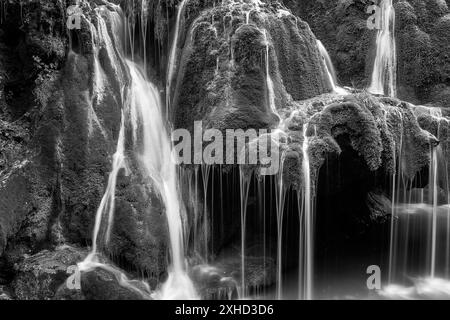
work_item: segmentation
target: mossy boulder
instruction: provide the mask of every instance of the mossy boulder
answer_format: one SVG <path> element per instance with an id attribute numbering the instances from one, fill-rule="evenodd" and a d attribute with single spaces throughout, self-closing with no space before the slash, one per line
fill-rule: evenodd
<path id="1" fill-rule="evenodd" d="M 0 141 L 2 149 L 0 160 L 0 255 L 5 250 L 5 257 L 13 264 L 19 261 L 22 254 L 34 255 L 44 249 L 50 249 L 64 243 L 73 243 L 85 246 L 91 244 L 96 213 L 105 190 L 118 138 L 124 102 L 123 89 L 130 85 L 130 78 L 121 53 L 114 21 L 115 8 L 102 1 L 85 1 L 80 4 L 83 11 L 80 30 L 67 31 L 65 8 L 74 2 L 50 1 L 43 3 L 24 4 L 22 11 L 18 2 L 8 5 L 8 22 L 0 26 L 0 75 L 5 81 L 0 84 Z M 137 274 L 146 273 L 154 282 L 164 275 L 167 262 L 167 224 L 158 193 L 136 174 L 129 179 L 121 170 L 119 181 L 112 240 L 104 252 L 116 262 Z M 131 163 L 135 159 L 129 143 L 131 138 L 127 132 L 127 151 Z M 100 23 L 100 17 L 105 21 L 106 29 L 93 31 Z"/>
<path id="2" fill-rule="evenodd" d="M 149 299 L 150 297 L 146 292 L 146 286 L 142 284 L 140 290 L 136 280 L 136 290 L 131 286 L 127 287 L 124 283 L 124 279 L 121 279 L 111 271 L 101 268 L 96 268 L 96 269 L 80 273 L 80 290 L 71 290 L 65 285 L 60 286 L 55 295 L 55 299 L 62 300 L 138 300 Z M 145 292 L 144 296 L 141 292 Z"/>
<path id="3" fill-rule="evenodd" d="M 272 108 L 281 109 L 289 105 L 294 100 L 306 99 L 331 90 L 325 76 L 323 64 L 316 44 L 316 40 L 308 25 L 290 13 L 277 2 L 257 4 L 243 1 L 232 4 L 225 2 L 214 7 L 198 5 L 194 2 L 189 2 L 185 10 L 185 21 L 178 45 L 178 76 L 173 79 L 170 95 L 172 99 L 171 107 L 175 128 L 183 128 L 191 130 L 195 120 L 203 120 L 206 126 L 220 129 L 251 128 L 256 129 L 274 127 L 277 123 L 277 118 L 273 113 Z M 271 101 L 267 74 L 273 82 L 273 106 Z"/>
<path id="4" fill-rule="evenodd" d="M 44 250 L 32 256 L 23 256 L 23 260 L 17 264 L 17 275 L 13 283 L 14 294 L 17 299 L 24 300 L 46 300 L 53 299 L 58 288 L 65 283 L 66 279 L 70 276 L 69 267 L 75 265 L 84 258 L 86 252 L 76 248 L 67 246 L 62 246 L 53 251 Z"/>

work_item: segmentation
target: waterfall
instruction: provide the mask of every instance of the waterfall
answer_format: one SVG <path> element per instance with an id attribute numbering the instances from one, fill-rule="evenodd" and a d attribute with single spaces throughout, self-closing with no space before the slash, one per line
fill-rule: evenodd
<path id="1" fill-rule="evenodd" d="M 140 21 L 140 26 L 142 35 L 141 40 L 142 40 L 143 54 L 143 66 L 145 72 L 147 69 L 147 35 L 148 17 L 149 5 L 148 0 L 141 0 Z"/>
<path id="2" fill-rule="evenodd" d="M 448 146 L 442 144 L 430 146 L 428 184 L 423 187 L 414 186 L 412 180 L 403 175 L 403 164 L 406 162 L 404 148 L 408 146 L 403 131 L 403 119 L 401 111 L 397 111 L 400 115 L 400 121 L 399 125 L 402 133 L 396 149 L 396 171 L 392 178 L 392 214 L 390 236 L 389 271 L 388 286 L 383 289 L 381 294 L 391 298 L 411 298 L 430 295 L 443 298 L 450 295 L 449 259 L 450 219 L 450 196 L 448 162 Z M 440 136 L 441 132 L 447 134 L 450 121 L 443 116 L 439 109 L 418 107 L 425 110 L 433 120 L 437 122 L 436 135 L 437 140 L 445 140 L 449 137 Z"/>
<path id="3" fill-rule="evenodd" d="M 207 264 L 208 263 L 209 257 L 209 251 L 208 238 L 209 234 L 208 229 L 209 229 L 208 216 L 208 204 L 207 206 L 208 200 L 208 187 L 211 167 L 207 165 L 201 165 L 201 173 L 203 185 L 203 199 L 204 203 L 203 210 L 203 238 L 204 258 Z M 213 216 L 212 212 L 210 216 Z"/>
<path id="4" fill-rule="evenodd" d="M 100 263 L 99 256 L 100 252 L 100 244 L 107 244 L 109 240 L 113 222 L 115 193 L 117 177 L 120 170 L 126 168 L 125 137 L 125 132 L 127 125 L 131 126 L 133 141 L 132 147 L 141 172 L 154 187 L 158 191 L 165 208 L 169 228 L 171 263 L 167 280 L 153 297 L 163 299 L 196 299 L 197 295 L 193 285 L 186 273 L 184 258 L 184 239 L 177 176 L 175 162 L 172 158 L 172 145 L 165 127 L 165 123 L 162 113 L 162 105 L 158 88 L 146 80 L 145 73 L 136 63 L 125 59 L 116 63 L 125 66 L 130 76 L 130 85 L 123 98 L 123 107 L 120 132 L 116 151 L 113 157 L 113 165 L 106 190 L 96 214 L 95 224 L 93 234 L 93 244 L 92 251 L 84 261 L 79 264 L 81 270 L 90 270 L 97 267 L 101 267 L 114 273 L 121 283 L 140 292 L 119 270 L 107 264 Z M 103 15 L 97 14 L 99 37 L 111 48 L 112 40 L 108 33 Z M 108 12 L 104 6 L 97 10 Z M 99 63 L 96 67 L 96 73 L 101 69 Z M 120 31 L 113 29 L 113 33 Z M 104 220 L 108 221 L 105 227 Z M 118 71 L 114 74 L 118 77 Z M 148 297 L 147 291 L 144 297 Z"/>
<path id="5" fill-rule="evenodd" d="M 436 148 L 432 150 L 430 169 L 430 184 L 433 186 L 430 189 L 430 200 L 432 207 L 432 222 L 431 243 L 432 241 L 431 248 L 430 276 L 434 279 L 436 272 L 436 252 L 437 230 L 437 210 L 438 204 L 437 200 L 438 196 L 438 169 L 437 150 Z"/>
<path id="6" fill-rule="evenodd" d="M 275 102 L 275 98 L 273 82 L 270 73 L 270 44 L 268 40 L 267 34 L 267 30 L 263 30 L 266 52 L 266 78 L 268 94 L 268 98 L 270 110 L 277 116 L 279 120 L 281 119 L 280 115 L 278 113 Z"/>
<path id="7" fill-rule="evenodd" d="M 396 263 L 396 246 L 395 248 L 397 233 L 396 208 L 395 204 L 398 202 L 399 192 L 396 188 L 400 186 L 400 181 L 402 181 L 402 168 L 403 160 L 402 162 L 403 150 L 403 115 L 400 110 L 396 110 L 400 120 L 399 122 L 400 130 L 399 144 L 395 143 L 394 165 L 395 171 L 392 176 L 392 193 L 391 204 L 392 202 L 391 211 L 390 240 L 389 259 L 389 273 L 388 282 L 391 283 L 395 273 L 394 267 Z M 385 117 L 388 115 L 385 113 Z"/>
<path id="8" fill-rule="evenodd" d="M 278 174 L 278 182 L 276 188 L 276 204 L 277 226 L 277 268 L 276 297 L 278 300 L 282 299 L 282 269 L 283 263 L 282 259 L 283 239 L 283 224 L 284 210 L 286 198 L 286 188 L 283 182 L 283 175 L 284 159 L 285 155 L 284 152 L 281 156 L 280 166 L 280 170 Z"/>
<path id="9" fill-rule="evenodd" d="M 119 34 L 122 27 L 121 18 L 121 9 L 117 6 L 113 6 L 115 11 L 110 11 L 103 6 L 95 9 L 95 13 L 97 25 L 89 24 L 91 34 L 94 57 L 94 78 L 92 91 L 93 95 L 92 99 L 98 102 L 102 101 L 105 83 L 105 74 L 100 65 L 99 56 L 99 52 L 101 47 L 105 48 L 108 56 L 113 62 L 114 74 L 119 82 L 124 83 L 124 62 L 116 58 L 117 56 L 122 59 L 120 52 L 121 48 L 118 39 L 110 35 L 103 15 L 107 15 L 110 19 L 113 25 L 113 34 Z M 124 112 L 122 111 L 119 135 L 115 153 L 113 156 L 112 169 L 109 175 L 106 189 L 103 197 L 97 210 L 92 241 L 93 241 L 92 251 L 84 261 L 91 262 L 97 261 L 96 256 L 99 252 L 99 246 L 105 245 L 109 242 L 114 213 L 116 184 L 118 174 L 121 169 L 126 169 L 125 148 L 125 131 Z M 107 223 L 106 228 L 101 229 L 103 216 L 107 218 Z"/>
<path id="10" fill-rule="evenodd" d="M 142 146 L 138 154 L 141 166 L 146 174 L 152 181 L 159 191 L 165 206 L 169 229 L 172 263 L 169 269 L 169 275 L 161 290 L 156 296 L 162 299 L 193 299 L 197 297 L 193 285 L 185 272 L 184 259 L 184 242 L 180 203 L 175 162 L 172 158 L 172 146 L 165 127 L 158 89 L 152 84 L 146 81 L 143 74 L 133 62 L 128 61 L 132 82 L 131 86 L 132 112 L 138 115 L 132 122 L 133 131 L 137 137 L 136 131 L 142 130 Z"/>
<path id="11" fill-rule="evenodd" d="M 324 62 L 325 71 L 327 75 L 328 80 L 331 86 L 334 93 L 341 94 L 349 94 L 346 90 L 342 88 L 337 85 L 337 79 L 335 69 L 331 59 L 328 53 L 328 52 L 321 41 L 317 39 L 317 45 L 322 58 Z"/>
<path id="12" fill-rule="evenodd" d="M 112 169 L 109 175 L 107 186 L 104 195 L 98 208 L 96 214 L 92 242 L 93 245 L 90 253 L 84 261 L 86 266 L 92 262 L 97 262 L 97 258 L 99 243 L 99 236 L 102 220 L 106 215 L 108 223 L 106 229 L 106 236 L 101 240 L 100 244 L 105 244 L 109 241 L 114 211 L 115 197 L 116 183 L 118 174 L 121 169 L 125 168 L 124 141 L 124 118 L 122 112 L 122 118 L 119 136 L 116 151 L 113 156 Z"/>
<path id="13" fill-rule="evenodd" d="M 310 301 L 312 298 L 313 257 L 313 219 L 311 205 L 312 205 L 311 192 L 311 175 L 309 159 L 309 142 L 307 134 L 308 125 L 304 123 L 303 134 L 303 142 L 302 149 L 303 159 L 302 164 L 304 184 L 304 205 L 305 227 L 305 262 L 306 266 L 305 271 L 305 275 L 306 279 L 305 284 L 305 298 Z"/>
<path id="14" fill-rule="evenodd" d="M 240 205 L 241 225 L 241 297 L 245 297 L 247 293 L 246 294 L 245 271 L 245 245 L 246 225 L 247 203 L 250 184 L 250 178 L 242 167 L 239 168 L 240 190 L 240 201 L 241 201 Z"/>
<path id="15" fill-rule="evenodd" d="M 180 33 L 180 28 L 183 16 L 184 10 L 188 1 L 189 0 L 182 0 L 178 8 L 176 22 L 175 24 L 174 37 L 171 48 L 168 63 L 166 79 L 166 118 L 168 118 L 169 113 L 170 109 L 171 99 L 171 88 L 174 76 L 176 70 L 177 56 L 177 52 Z"/>
<path id="16" fill-rule="evenodd" d="M 120 48 L 119 29 L 126 28 L 124 35 L 134 57 L 134 46 L 142 42 L 146 53 L 146 29 L 145 1 L 141 8 L 140 28 L 143 34 L 141 39 L 127 33 L 136 27 L 129 21 L 123 25 L 121 13 L 111 12 L 101 5 L 97 11 L 96 26 L 92 25 L 94 61 L 94 94 L 100 100 L 108 80 L 99 59 L 100 46 L 106 47 L 108 56 L 115 64 L 114 75 L 124 89 L 122 93 L 123 106 L 120 131 L 106 190 L 96 214 L 92 250 L 87 258 L 80 265 L 83 271 L 101 268 L 111 271 L 123 286 L 138 292 L 144 297 L 162 299 L 197 299 L 198 295 L 186 271 L 182 209 L 178 182 L 179 174 L 172 158 L 172 147 L 166 127 L 167 118 L 163 117 L 163 104 L 157 87 L 148 81 L 146 74 L 147 60 L 143 58 L 143 67 L 130 60 L 124 58 Z M 126 174 L 130 174 L 132 160 L 137 161 L 137 169 L 147 183 L 152 185 L 163 201 L 169 229 L 170 249 L 170 263 L 167 280 L 153 294 L 145 283 L 128 279 L 121 271 L 102 258 L 103 248 L 109 241 L 114 221 L 114 210 L 116 186 L 119 175 L 123 168 Z M 307 135 L 308 124 L 304 124 L 302 151 L 303 156 L 302 169 L 304 184 L 302 190 L 297 192 L 299 216 L 299 279 L 298 290 L 302 298 L 311 299 L 313 294 L 313 198 L 311 188 L 311 170 L 309 160 L 309 139 Z M 214 167 L 203 165 L 196 167 L 187 179 L 190 186 L 189 195 L 194 207 L 193 236 L 194 250 L 202 252 L 205 262 L 210 264 L 209 257 L 214 249 L 214 214 L 214 194 Z M 283 286 L 283 274 L 286 227 L 290 190 L 283 177 L 285 155 L 283 151 L 279 173 L 271 180 L 270 190 L 266 190 L 264 177 L 257 186 L 261 193 L 257 198 L 263 217 L 263 265 L 266 266 L 266 217 L 271 213 L 266 207 L 266 192 L 275 198 L 274 203 L 270 200 L 269 208 L 273 209 L 276 216 L 276 276 L 276 298 L 281 299 L 285 293 Z M 239 184 L 241 233 L 240 246 L 241 251 L 240 264 L 241 272 L 240 297 L 245 298 L 252 292 L 248 287 L 249 277 L 246 267 L 246 246 L 250 243 L 246 227 L 248 222 L 247 209 L 253 176 L 247 172 L 245 167 L 239 167 L 239 181 L 233 182 L 234 187 Z M 280 121 L 277 128 L 269 135 L 279 141 L 279 136 L 288 137 L 277 109 L 274 85 L 271 74 L 270 37 L 267 30 L 261 29 L 265 47 L 265 83 L 267 91 L 268 111 L 276 115 Z M 171 87 L 176 76 L 178 43 L 180 38 L 183 16 L 188 0 L 182 0 L 178 8 L 174 37 L 169 56 L 166 84 L 166 108 L 170 107 Z M 323 46 L 318 42 L 327 72 L 336 91 L 334 69 L 328 54 Z M 107 23 L 113 23 L 113 29 L 108 32 Z M 197 207 L 203 195 L 203 209 Z M 247 24 L 250 19 L 250 10 L 246 17 Z M 261 288 L 257 287 L 255 292 L 259 293 Z M 109 19 L 104 18 L 109 11 Z M 204 188 L 199 193 L 200 184 Z"/>
<path id="17" fill-rule="evenodd" d="M 276 294 L 277 299 L 282 299 L 282 251 L 283 229 L 283 218 L 286 193 L 286 189 L 283 183 L 283 170 L 284 154 L 282 154 L 280 161 L 280 169 L 278 175 L 279 176 L 276 195 L 277 232 L 277 271 Z M 277 116 L 279 122 L 277 130 L 272 134 L 277 135 L 281 134 L 283 123 L 282 125 L 281 117 L 278 112 L 276 107 L 273 81 L 270 74 L 270 45 L 267 34 L 267 30 L 263 29 L 263 33 L 265 46 L 266 50 L 265 51 L 266 83 L 268 95 L 269 107 L 271 112 Z"/>
<path id="18" fill-rule="evenodd" d="M 381 8 L 380 20 L 379 28 L 376 40 L 376 44 L 377 50 L 371 78 L 371 83 L 368 91 L 374 94 L 387 95 L 395 97 L 397 93 L 396 82 L 396 70 L 397 66 L 395 34 L 395 12 L 392 0 L 383 0 L 380 4 Z"/>

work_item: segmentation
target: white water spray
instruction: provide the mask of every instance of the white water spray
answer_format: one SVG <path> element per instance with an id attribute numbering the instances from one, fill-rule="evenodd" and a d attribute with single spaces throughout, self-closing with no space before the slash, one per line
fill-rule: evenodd
<path id="1" fill-rule="evenodd" d="M 166 118 L 168 118 L 171 101 L 171 87 L 173 80 L 174 74 L 176 70 L 177 56 L 177 52 L 180 33 L 180 28 L 182 21 L 184 10 L 188 1 L 189 0 L 182 0 L 180 4 L 179 4 L 176 21 L 174 33 L 174 39 L 173 39 L 169 57 L 166 80 Z"/>
<path id="2" fill-rule="evenodd" d="M 312 279 L 313 263 L 313 219 L 311 205 L 312 205 L 311 192 L 311 174 L 309 158 L 309 142 L 307 134 L 308 125 L 304 123 L 303 134 L 303 142 L 302 149 L 303 159 L 302 163 L 304 183 L 304 204 L 305 226 L 306 235 L 305 236 L 305 265 L 306 263 L 305 272 L 305 299 L 310 300 L 312 299 L 312 287 L 313 283 Z"/>
<path id="3" fill-rule="evenodd" d="M 162 104 L 159 95 L 158 89 L 144 78 L 143 74 L 134 63 L 128 61 L 132 82 L 131 88 L 132 108 L 132 113 L 137 114 L 136 122 L 132 122 L 133 132 L 142 130 L 142 146 L 138 154 L 141 165 L 147 175 L 153 182 L 160 194 L 165 206 L 169 229 L 172 263 L 169 269 L 169 277 L 155 297 L 162 299 L 193 299 L 198 298 L 193 285 L 185 271 L 184 260 L 184 244 L 180 202 L 178 194 L 177 181 L 177 174 L 175 164 L 172 158 L 172 147 L 165 127 L 161 108 Z M 140 136 L 137 132 L 134 136 Z"/>
<path id="4" fill-rule="evenodd" d="M 282 119 L 281 118 L 278 113 L 275 102 L 275 96 L 273 82 L 270 73 L 270 44 L 268 40 L 267 34 L 267 30 L 263 30 L 264 39 L 265 43 L 266 51 L 266 78 L 268 94 L 269 106 L 271 111 L 277 116 L 280 121 Z"/>
<path id="5" fill-rule="evenodd" d="M 107 244 L 110 237 L 113 221 L 116 184 L 119 171 L 126 167 L 125 140 L 125 128 L 129 122 L 133 132 L 133 147 L 141 172 L 159 193 L 165 207 L 169 227 L 171 262 L 168 279 L 159 291 L 152 296 L 161 299 L 196 299 L 197 295 L 194 287 L 185 270 L 184 253 L 184 240 L 175 161 L 172 158 L 172 146 L 165 127 L 162 112 L 162 105 L 158 89 L 145 79 L 144 72 L 133 62 L 126 60 L 122 60 L 117 63 L 124 65 L 129 72 L 131 79 L 130 87 L 123 100 L 124 104 L 117 148 L 113 158 L 113 167 L 109 177 L 106 190 L 96 214 L 93 236 L 93 245 L 91 253 L 79 266 L 80 270 L 86 271 L 100 267 L 113 273 L 121 285 L 139 292 L 145 297 L 149 297 L 149 290 L 142 291 L 134 285 L 134 281 L 129 280 L 117 269 L 109 265 L 101 263 L 99 258 L 100 250 L 100 244 Z M 97 14 L 99 22 L 99 30 L 106 44 L 112 45 L 111 38 L 107 32 L 106 23 L 102 16 Z M 108 224 L 103 224 L 106 219 Z M 95 72 L 99 71 L 99 65 Z"/>
<path id="6" fill-rule="evenodd" d="M 388 95 L 392 97 L 396 97 L 396 70 L 397 66 L 395 34 L 395 12 L 392 0 L 383 0 L 380 4 L 381 8 L 380 23 L 380 29 L 378 32 L 376 42 L 377 51 L 371 78 L 371 84 L 368 90 L 374 94 Z"/>
<path id="7" fill-rule="evenodd" d="M 323 44 L 320 40 L 317 40 L 317 45 L 325 66 L 325 71 L 327 74 L 328 79 L 332 88 L 333 92 L 339 94 L 348 94 L 348 93 L 345 89 L 338 86 L 337 83 L 337 79 L 335 69 L 331 59 L 326 49 Z"/>
<path id="8" fill-rule="evenodd" d="M 403 148 L 406 138 L 401 134 L 399 144 L 397 160 L 397 171 L 393 178 L 392 187 L 393 191 L 389 271 L 389 284 L 380 292 L 384 297 L 393 298 L 412 299 L 429 298 L 448 299 L 450 295 L 450 283 L 448 273 L 448 240 L 450 236 L 449 214 L 450 210 L 450 203 L 448 161 L 446 154 L 448 151 L 446 143 L 449 120 L 443 116 L 440 109 L 418 106 L 415 111 L 420 113 L 427 112 L 437 122 L 436 141 L 441 141 L 439 145 L 430 144 L 430 158 L 428 184 L 425 188 L 413 186 L 413 181 L 409 181 L 404 175 L 402 166 L 405 162 Z M 403 133 L 403 121 L 399 110 L 400 116 L 400 127 Z"/>

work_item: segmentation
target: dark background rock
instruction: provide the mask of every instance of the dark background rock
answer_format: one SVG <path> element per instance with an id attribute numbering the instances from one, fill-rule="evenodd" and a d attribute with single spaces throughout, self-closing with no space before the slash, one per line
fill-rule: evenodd
<path id="1" fill-rule="evenodd" d="M 70 275 L 68 268 L 75 265 L 84 258 L 87 252 L 72 247 L 64 246 L 58 248 L 54 251 L 44 251 L 32 256 L 26 256 L 21 262 L 17 264 L 17 275 L 13 284 L 15 298 L 22 300 L 44 300 L 53 299 L 57 290 L 66 280 Z"/>
<path id="2" fill-rule="evenodd" d="M 70 290 L 64 285 L 60 286 L 56 293 L 55 298 L 61 300 L 142 300 L 145 298 L 138 292 L 122 286 L 112 272 L 99 268 L 94 270 L 86 272 L 82 272 L 81 277 L 81 290 Z"/>
<path id="3" fill-rule="evenodd" d="M 113 63 L 105 52 L 99 56 L 99 64 L 105 72 L 103 99 L 95 96 L 93 91 L 94 73 L 94 60 L 90 30 L 86 20 L 82 20 L 82 29 L 71 33 L 72 44 L 69 43 L 65 11 L 70 2 L 53 0 L 20 5 L 19 0 L 6 4 L 0 27 L 0 196 L 0 252 L 7 265 L 22 264 L 23 256 L 52 252 L 56 246 L 64 243 L 77 244 L 83 246 L 90 245 L 96 212 L 104 192 L 117 142 L 121 119 L 121 87 L 127 85 L 128 79 L 125 71 L 122 79 L 118 79 L 111 68 Z M 121 266 L 140 275 L 144 273 L 150 277 L 154 286 L 165 273 L 167 260 L 166 234 L 167 230 L 165 215 L 155 190 L 140 190 L 138 195 L 134 195 L 134 186 L 124 183 L 118 202 L 112 245 L 106 252 Z M 93 19 L 90 7 L 83 3 L 83 9 L 87 19 Z M 8 271 L 6 282 L 11 282 L 18 275 Z M 48 294 L 23 293 L 29 296 L 47 298 Z M 74 51 L 70 53 L 69 44 Z"/>

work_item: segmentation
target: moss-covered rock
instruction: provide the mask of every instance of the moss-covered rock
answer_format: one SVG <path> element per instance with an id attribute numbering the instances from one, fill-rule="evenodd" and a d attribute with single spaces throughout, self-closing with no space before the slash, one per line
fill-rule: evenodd
<path id="1" fill-rule="evenodd" d="M 446 90 L 449 77 L 450 61 L 448 55 L 450 39 L 449 10 L 448 3 L 441 0 L 424 1 L 412 0 L 394 0 L 394 5 L 396 12 L 396 22 L 395 29 L 397 49 L 398 71 L 398 98 L 417 104 L 432 103 L 437 106 L 446 107 L 450 104 Z M 298 1 L 283 0 L 283 3 L 308 23 L 314 33 L 326 46 L 337 69 L 337 76 L 341 84 L 363 88 L 369 85 L 376 50 L 375 46 L 376 30 L 369 30 L 366 23 L 369 16 L 365 10 L 374 2 L 365 0 L 315 1 L 302 0 Z"/>
<path id="2" fill-rule="evenodd" d="M 218 129 L 251 128 L 255 129 L 273 127 L 277 122 L 277 117 L 273 114 L 268 88 L 266 66 L 273 85 L 275 108 L 280 109 L 290 104 L 292 100 L 299 100 L 312 97 L 330 90 L 324 74 L 323 64 L 318 51 L 315 38 L 307 24 L 288 12 L 276 2 L 259 4 L 245 1 L 234 3 L 223 2 L 223 4 L 213 7 L 203 6 L 193 1 L 188 3 L 184 28 L 186 32 L 181 34 L 178 75 L 170 92 L 175 128 L 192 129 L 194 120 L 202 120 L 207 123 L 204 127 L 213 127 Z"/>
<path id="3" fill-rule="evenodd" d="M 60 286 L 55 295 L 55 299 L 62 300 L 139 300 L 148 299 L 149 297 L 146 292 L 146 287 L 143 283 L 139 289 L 139 283 L 136 281 L 134 286 L 127 287 L 123 282 L 124 280 L 117 277 L 112 271 L 101 268 L 97 268 L 80 274 L 80 290 L 71 290 L 65 285 Z M 144 296 L 141 292 L 145 292 Z"/>
<path id="4" fill-rule="evenodd" d="M 74 266 L 82 259 L 86 253 L 73 247 L 64 246 L 58 248 L 54 251 L 50 251 L 44 250 L 32 256 L 23 256 L 23 260 L 17 264 L 17 275 L 13 284 L 14 294 L 17 299 L 24 300 L 46 300 L 53 299 L 57 290 L 66 280 L 70 276 L 69 267 Z"/>
<path id="5" fill-rule="evenodd" d="M 307 125 L 306 136 L 308 140 L 308 151 L 313 184 L 316 180 L 319 171 L 327 156 L 333 153 L 340 154 L 342 142 L 349 145 L 365 162 L 370 171 L 375 172 L 380 170 L 388 174 L 396 172 L 399 159 L 403 163 L 400 167 L 405 179 L 413 179 L 420 170 L 429 165 L 430 157 L 430 148 L 436 145 L 437 139 L 433 135 L 433 131 L 426 131 L 419 125 L 414 106 L 394 99 L 376 98 L 366 93 L 360 93 L 343 97 L 327 95 L 300 102 L 290 110 L 289 117 L 286 121 L 289 134 L 296 132 L 298 139 L 289 139 L 287 143 L 291 149 L 301 150 L 300 143 L 303 144 L 303 126 Z M 287 158 L 288 163 L 283 166 L 293 170 L 285 176 L 304 178 L 297 173 L 298 165 L 293 164 L 299 160 Z M 302 126 L 295 125 L 292 119 L 300 112 L 306 111 L 307 116 Z M 304 185 L 300 181 L 297 185 Z"/>
<path id="6" fill-rule="evenodd" d="M 31 254 L 65 243 L 90 244 L 96 212 L 104 192 L 120 129 L 125 88 L 129 85 L 129 75 L 121 53 L 117 35 L 119 31 L 114 29 L 115 8 L 103 1 L 84 1 L 80 3 L 83 13 L 80 30 L 66 31 L 66 5 L 73 4 L 54 0 L 44 3 L 35 2 L 20 9 L 19 2 L 8 4 L 8 22 L 0 26 L 0 54 L 0 76 L 6 80 L 1 82 L 0 142 L 2 149 L 0 160 L 0 254 L 6 249 L 5 255 L 10 263 L 18 263 L 22 254 Z M 105 250 L 115 262 L 136 273 L 144 273 L 157 282 L 165 272 L 167 259 L 167 224 L 157 191 L 145 186 L 148 182 L 137 176 L 126 178 L 121 171 L 117 197 L 116 215 L 110 247 Z M 129 158 L 134 159 L 130 149 Z M 105 28 L 100 27 L 104 21 Z"/>

